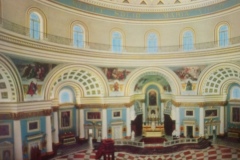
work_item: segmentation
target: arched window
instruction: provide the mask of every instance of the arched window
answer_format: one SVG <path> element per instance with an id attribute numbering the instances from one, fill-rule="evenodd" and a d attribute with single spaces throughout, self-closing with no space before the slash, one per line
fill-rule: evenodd
<path id="1" fill-rule="evenodd" d="M 84 46 L 84 31 L 82 27 L 77 25 L 76 24 L 73 28 L 73 43 L 74 47 L 83 48 Z"/>
<path id="2" fill-rule="evenodd" d="M 120 32 L 113 32 L 112 37 L 112 51 L 116 53 L 118 53 L 122 52 L 122 36 Z"/>
<path id="3" fill-rule="evenodd" d="M 219 31 L 218 35 L 219 33 L 219 45 L 220 47 L 224 47 L 228 45 L 229 43 L 228 30 L 228 26 L 226 25 L 222 25 L 221 27 L 220 25 Z"/>
<path id="4" fill-rule="evenodd" d="M 41 32 L 40 27 L 41 23 L 40 22 L 40 18 L 37 14 L 33 12 L 33 13 L 30 14 L 30 37 L 34 39 L 38 39 L 39 41 Z"/>
<path id="5" fill-rule="evenodd" d="M 232 99 L 240 99 L 240 88 L 239 87 L 235 87 L 232 89 L 231 98 Z"/>
<path id="6" fill-rule="evenodd" d="M 158 52 L 158 39 L 156 34 L 154 33 L 150 33 L 147 38 L 147 49 L 148 53 L 154 53 Z"/>
<path id="7" fill-rule="evenodd" d="M 186 31 L 185 33 L 184 31 L 183 38 L 183 42 L 182 40 L 183 44 L 182 43 L 183 46 L 183 50 L 185 51 L 189 51 L 194 49 L 194 45 L 193 34 L 191 31 Z"/>
<path id="8" fill-rule="evenodd" d="M 62 89 L 59 94 L 59 100 L 61 104 L 64 103 L 73 103 L 74 99 L 73 101 L 73 94 L 71 90 L 67 88 L 68 89 Z"/>

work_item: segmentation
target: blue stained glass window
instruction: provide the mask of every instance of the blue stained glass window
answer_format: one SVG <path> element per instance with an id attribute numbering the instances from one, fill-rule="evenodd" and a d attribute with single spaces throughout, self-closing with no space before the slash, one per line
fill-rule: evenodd
<path id="1" fill-rule="evenodd" d="M 83 31 L 82 27 L 78 26 L 74 26 L 73 29 L 73 44 L 75 47 L 82 48 L 84 47 L 84 29 Z"/>
<path id="2" fill-rule="evenodd" d="M 30 37 L 34 39 L 40 39 L 40 20 L 39 16 L 35 13 L 31 13 L 30 16 Z"/>

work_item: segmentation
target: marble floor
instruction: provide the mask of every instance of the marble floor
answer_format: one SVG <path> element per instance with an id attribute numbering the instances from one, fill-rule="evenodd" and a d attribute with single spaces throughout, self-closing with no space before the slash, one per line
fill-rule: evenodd
<path id="1" fill-rule="evenodd" d="M 186 150 L 178 152 L 173 152 L 169 154 L 144 155 L 141 155 L 141 153 L 137 154 L 131 154 L 123 152 L 115 152 L 115 160 L 130 160 L 128 159 L 135 160 L 219 160 L 236 160 L 240 159 L 240 142 L 238 141 L 231 140 L 225 139 L 218 139 L 218 138 L 214 140 L 213 139 L 209 140 L 212 142 L 212 146 L 209 147 L 204 149 L 199 150 Z M 76 144 L 70 145 L 62 150 L 59 147 L 58 154 L 58 155 L 51 160 L 95 160 L 95 152 L 97 151 L 94 151 L 92 145 L 88 143 L 84 143 L 86 144 L 80 145 Z M 139 141 L 142 137 L 137 137 L 136 136 L 135 141 Z M 173 137 L 164 137 L 169 140 Z"/>

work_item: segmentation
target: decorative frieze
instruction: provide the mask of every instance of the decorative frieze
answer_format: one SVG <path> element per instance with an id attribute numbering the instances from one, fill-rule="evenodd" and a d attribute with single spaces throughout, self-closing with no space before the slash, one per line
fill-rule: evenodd
<path id="1" fill-rule="evenodd" d="M 0 113 L 0 120 L 18 120 L 27 118 L 36 117 L 44 116 L 48 116 L 52 114 L 52 109 L 44 109 L 46 110 L 38 111 L 26 112 L 10 113 Z"/>

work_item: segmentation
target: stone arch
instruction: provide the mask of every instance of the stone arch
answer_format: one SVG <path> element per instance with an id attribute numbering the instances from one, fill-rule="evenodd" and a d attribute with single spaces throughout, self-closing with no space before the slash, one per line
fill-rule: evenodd
<path id="1" fill-rule="evenodd" d="M 24 101 L 23 94 L 23 90 L 21 82 L 21 79 L 16 67 L 15 66 L 10 59 L 9 59 L 1 54 L 0 55 L 0 95 L 0 101 L 3 102 L 20 102 Z"/>
<path id="2" fill-rule="evenodd" d="M 200 79 L 197 91 L 199 95 L 210 95 L 227 94 L 227 90 L 230 84 L 233 83 L 238 83 L 239 85 L 240 77 L 240 66 L 236 64 L 232 63 L 224 63 L 220 64 L 217 64 L 206 68 L 205 72 Z"/>
<path id="3" fill-rule="evenodd" d="M 60 65 L 54 68 L 46 78 L 45 82 L 45 86 L 43 87 L 44 93 L 44 99 L 56 99 L 59 91 L 64 85 L 71 85 L 74 89 L 77 95 L 84 97 L 103 97 L 109 94 L 109 88 L 107 84 L 107 81 L 103 74 L 99 69 L 88 66 L 86 66 L 75 64 L 71 65 L 67 64 L 68 65 Z"/>
<path id="4" fill-rule="evenodd" d="M 158 75 L 164 77 L 168 82 L 172 89 L 172 94 L 179 95 L 180 93 L 180 86 L 181 86 L 178 78 L 175 73 L 171 70 L 167 68 L 153 67 L 150 67 L 146 68 L 141 68 L 131 73 L 129 76 L 126 80 L 126 85 L 124 91 L 125 91 L 124 95 L 126 96 L 130 96 L 134 94 L 134 88 L 139 79 L 141 78 L 148 75 Z"/>

